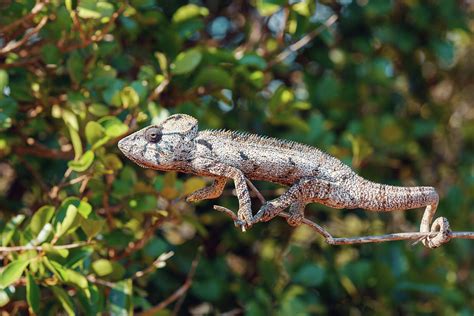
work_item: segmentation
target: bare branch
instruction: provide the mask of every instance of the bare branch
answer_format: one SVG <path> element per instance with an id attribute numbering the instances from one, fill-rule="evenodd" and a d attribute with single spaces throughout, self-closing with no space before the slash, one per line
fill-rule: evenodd
<path id="1" fill-rule="evenodd" d="M 13 247 L 0 247 L 0 252 L 4 253 L 19 252 L 32 250 L 41 251 L 45 250 L 45 246 L 15 246 Z M 94 244 L 96 242 L 77 242 L 77 243 L 62 245 L 58 245 L 52 246 L 54 250 L 55 249 L 69 249 L 78 248 Z"/>

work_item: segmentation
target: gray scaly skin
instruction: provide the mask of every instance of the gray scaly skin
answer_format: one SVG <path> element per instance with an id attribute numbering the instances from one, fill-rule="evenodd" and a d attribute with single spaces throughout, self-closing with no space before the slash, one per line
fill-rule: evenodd
<path id="1" fill-rule="evenodd" d="M 214 178 L 212 186 L 198 190 L 187 197 L 187 201 L 197 201 L 205 199 L 214 199 L 220 196 L 228 179 L 233 179 L 239 203 L 239 209 L 237 213 L 238 224 L 244 230 L 256 223 L 270 220 L 288 207 L 290 215 L 288 221 L 290 225 L 300 225 L 304 217 L 305 204 L 316 202 L 335 208 L 362 208 L 374 211 L 390 211 L 426 207 L 420 226 L 420 232 L 430 232 L 430 228 L 439 200 L 438 195 L 433 187 L 400 187 L 374 183 L 359 176 L 339 160 L 311 146 L 252 134 L 218 130 L 198 131 L 198 121 L 185 113 L 171 116 L 160 124 L 144 128 L 120 140 L 118 147 L 130 159 L 142 167 L 165 171 L 176 171 Z M 289 186 L 289 190 L 276 199 L 266 202 L 253 217 L 247 180 L 262 180 Z M 430 248 L 438 247 L 449 240 L 450 230 L 446 218 L 437 218 L 431 228 L 432 234 L 422 240 L 423 244 Z"/>

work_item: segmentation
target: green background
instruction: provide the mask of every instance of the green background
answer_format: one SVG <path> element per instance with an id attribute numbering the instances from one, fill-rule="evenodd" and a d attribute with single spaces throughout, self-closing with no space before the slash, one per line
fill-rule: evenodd
<path id="1" fill-rule="evenodd" d="M 201 129 L 222 128 L 251 132 L 314 145 L 339 158 L 369 180 L 396 185 L 428 185 L 436 187 L 441 198 L 438 214 L 448 217 L 454 231 L 474 231 L 474 77 L 473 4 L 467 1 L 374 1 L 370 0 L 308 1 L 260 0 L 248 1 L 187 1 L 131 0 L 127 2 L 81 0 L 23 1 L 0 1 L 0 227 L 2 247 L 24 246 L 18 252 L 11 248 L 1 254 L 0 306 L 12 314 L 124 314 L 149 310 L 158 314 L 305 315 L 315 314 L 368 315 L 416 314 L 473 315 L 474 309 L 473 241 L 456 239 L 434 251 L 405 241 L 351 246 L 330 246 L 306 227 L 292 228 L 281 218 L 257 225 L 242 234 L 227 216 L 212 210 L 213 203 L 237 209 L 237 201 L 230 183 L 220 200 L 186 204 L 184 196 L 210 182 L 204 178 L 142 169 L 124 157 L 115 144 L 128 133 L 161 120 L 174 113 L 186 113 L 197 117 Z M 336 210 L 314 204 L 307 206 L 307 216 L 338 236 L 357 236 L 418 230 L 422 210 L 388 213 Z M 267 199 L 275 198 L 286 189 L 267 183 L 256 184 Z M 297 45 L 308 38 L 310 44 L 293 50 Z M 337 21 L 329 27 L 321 26 L 336 17 Z M 257 211 L 259 200 L 252 200 Z"/>

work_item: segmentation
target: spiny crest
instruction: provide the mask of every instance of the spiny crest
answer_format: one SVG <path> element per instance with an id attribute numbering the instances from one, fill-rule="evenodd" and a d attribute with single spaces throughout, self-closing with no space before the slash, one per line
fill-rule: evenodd
<path id="1" fill-rule="evenodd" d="M 316 148 L 309 145 L 299 143 L 294 141 L 288 140 L 284 140 L 271 137 L 254 134 L 246 132 L 236 131 L 232 131 L 222 129 L 218 130 L 208 130 L 202 131 L 212 137 L 232 139 L 230 140 L 245 143 L 249 143 L 257 145 L 275 147 L 284 149 L 295 150 L 306 153 L 312 153 L 316 152 L 327 156 L 333 158 L 332 156 Z"/>

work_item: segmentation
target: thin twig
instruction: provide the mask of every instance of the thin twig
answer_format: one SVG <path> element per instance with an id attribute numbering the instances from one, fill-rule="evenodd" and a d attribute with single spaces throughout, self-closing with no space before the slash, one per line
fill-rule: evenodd
<path id="1" fill-rule="evenodd" d="M 167 78 L 165 78 L 153 91 L 148 98 L 148 101 L 153 101 L 159 98 L 159 97 L 164 90 L 168 85 L 170 82 L 171 81 Z"/>
<path id="2" fill-rule="evenodd" d="M 170 304 L 177 300 L 181 297 L 185 295 L 189 288 L 191 287 L 195 272 L 199 262 L 202 250 L 203 249 L 199 248 L 197 253 L 191 264 L 191 266 L 185 281 L 181 287 L 176 290 L 173 294 L 161 302 L 157 305 L 139 314 L 141 316 L 151 316 L 163 309 Z"/>
<path id="3" fill-rule="evenodd" d="M 29 245 L 31 246 L 22 246 L 4 247 L 0 247 L 0 252 L 4 253 L 17 252 L 27 251 L 31 250 L 42 251 L 48 249 L 49 249 L 49 245 L 47 249 L 43 246 L 35 246 Z M 77 243 L 62 245 L 57 245 L 53 246 L 53 249 L 69 249 L 78 248 L 94 244 L 96 242 L 77 242 Z"/>
<path id="4" fill-rule="evenodd" d="M 15 21 L 7 25 L 0 29 L 0 34 L 8 33 L 11 30 L 15 29 L 19 26 L 34 18 L 37 14 L 49 1 L 38 1 L 32 9 L 30 13 Z"/>
<path id="5" fill-rule="evenodd" d="M 299 40 L 288 47 L 280 53 L 273 59 L 268 63 L 268 67 L 270 67 L 281 62 L 293 53 L 294 53 L 304 47 L 323 31 L 328 28 L 337 21 L 338 18 L 337 15 L 331 15 L 325 22 L 325 23 L 309 33 L 304 36 Z"/>
<path id="6" fill-rule="evenodd" d="M 39 32 L 45 25 L 48 19 L 47 15 L 40 20 L 40 21 L 32 30 L 28 30 L 24 35 L 23 38 L 18 41 L 11 41 L 5 46 L 1 49 L 0 50 L 0 55 L 2 55 L 10 52 L 20 47 L 26 43 L 31 37 Z"/>
<path id="7" fill-rule="evenodd" d="M 249 187 L 254 193 L 260 201 L 262 204 L 266 203 L 266 199 L 264 197 L 260 192 L 249 179 L 245 178 L 246 181 Z"/>
<path id="8" fill-rule="evenodd" d="M 160 255 L 152 264 L 145 269 L 140 271 L 137 271 L 132 277 L 132 279 L 137 279 L 142 277 L 145 275 L 150 273 L 159 268 L 161 268 L 165 266 L 166 265 L 166 261 L 174 255 L 174 251 L 170 251 Z"/>

